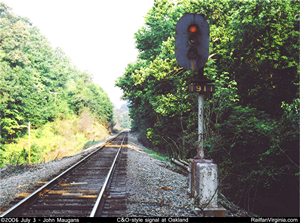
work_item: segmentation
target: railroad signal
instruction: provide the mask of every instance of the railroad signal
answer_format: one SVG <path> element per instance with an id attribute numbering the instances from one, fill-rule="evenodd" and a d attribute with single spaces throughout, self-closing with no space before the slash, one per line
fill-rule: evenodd
<path id="1" fill-rule="evenodd" d="M 175 56 L 177 61 L 179 65 L 188 70 L 196 70 L 202 68 L 208 60 L 209 52 L 209 27 L 207 22 L 204 18 L 202 14 L 187 14 L 182 17 L 178 21 L 176 26 L 175 47 Z"/>

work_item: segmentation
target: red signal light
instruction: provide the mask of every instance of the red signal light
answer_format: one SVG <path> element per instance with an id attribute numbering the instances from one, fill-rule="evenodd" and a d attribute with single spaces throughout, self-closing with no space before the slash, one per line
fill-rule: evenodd
<path id="1" fill-rule="evenodd" d="M 191 26 L 189 29 L 189 31 L 194 33 L 195 31 L 196 33 L 197 29 L 195 26 Z"/>

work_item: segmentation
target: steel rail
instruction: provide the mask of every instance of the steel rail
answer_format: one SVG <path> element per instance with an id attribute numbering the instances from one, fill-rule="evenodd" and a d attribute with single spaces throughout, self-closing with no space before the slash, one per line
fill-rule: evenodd
<path id="1" fill-rule="evenodd" d="M 121 153 L 122 146 L 124 142 L 126 135 L 127 134 L 125 134 L 122 141 L 117 153 L 107 176 L 99 194 L 96 201 L 92 211 L 89 217 L 100 217 L 105 200 L 105 193 L 107 189 L 108 188 L 114 172 L 116 165 L 116 163 L 119 157 L 120 151 Z"/>
<path id="2" fill-rule="evenodd" d="M 87 159 L 97 152 L 103 148 L 109 143 L 115 139 L 121 134 L 124 132 L 122 130 L 122 132 L 118 134 L 114 137 L 108 140 L 102 145 L 98 147 L 95 151 L 86 156 L 78 162 L 66 170 L 38 189 L 16 204 L 12 207 L 0 215 L 0 217 L 4 217 L 8 215 L 8 214 L 13 216 L 13 215 L 18 213 L 22 209 L 26 207 L 35 202 L 38 197 L 41 196 L 56 185 L 59 181 L 61 177 L 62 177 L 81 164 Z"/>

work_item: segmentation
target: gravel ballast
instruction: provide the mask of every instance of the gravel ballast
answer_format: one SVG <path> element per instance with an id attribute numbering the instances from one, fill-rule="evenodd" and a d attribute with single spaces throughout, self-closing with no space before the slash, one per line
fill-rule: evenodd
<path id="1" fill-rule="evenodd" d="M 192 212 L 191 201 L 187 195 L 187 181 L 186 177 L 165 168 L 166 163 L 153 158 L 148 154 L 142 151 L 142 149 L 138 148 L 135 140 L 132 136 L 129 140 L 128 150 L 127 183 L 127 192 L 128 196 L 127 203 L 127 216 L 195 216 Z M 22 173 L 3 176 L 3 169 L 0 182 L 0 208 L 7 206 L 19 194 L 29 192 L 41 182 L 44 182 L 59 174 L 66 169 L 78 161 L 82 157 L 94 150 L 95 146 L 76 155 L 42 164 L 38 164 L 34 166 L 28 167 Z"/>
<path id="2" fill-rule="evenodd" d="M 25 193 L 32 190 L 35 186 L 41 182 L 47 181 L 51 177 L 60 174 L 61 170 L 65 169 L 74 163 L 79 160 L 80 156 L 75 156 L 73 157 L 67 158 L 60 160 L 54 161 L 44 164 L 39 164 L 35 166 L 27 168 L 28 170 L 20 174 L 3 179 L 0 180 L 0 209 L 7 205 L 20 193 Z"/>
<path id="3" fill-rule="evenodd" d="M 196 217 L 200 215 L 195 209 L 194 200 L 189 197 L 188 192 L 188 180 L 187 176 L 176 172 L 166 163 L 152 157 L 143 151 L 144 147 L 138 143 L 136 139 L 133 135 L 129 134 L 127 155 L 128 157 L 127 163 L 126 188 L 127 197 L 126 206 L 126 216 L 131 217 Z M 14 200 L 21 193 L 26 193 L 30 192 L 44 181 L 44 183 L 62 172 L 74 164 L 83 157 L 89 153 L 95 150 L 96 146 L 99 146 L 104 143 L 102 142 L 78 154 L 71 157 L 66 157 L 59 160 L 55 160 L 47 163 L 27 167 L 17 174 L 12 173 L 8 174 L 2 174 L 8 171 L 1 170 L 0 191 L 0 209 L 8 206 L 10 202 Z M 226 213 L 230 216 L 243 216 L 238 209 L 237 214 Z M 229 207 L 232 204 L 227 202 Z"/>
<path id="4" fill-rule="evenodd" d="M 146 217 L 150 216 L 161 217 L 193 217 L 197 216 L 193 212 L 193 206 L 191 200 L 187 194 L 187 177 L 165 168 L 165 163 L 153 158 L 146 153 L 136 148 L 131 150 L 129 147 L 128 152 L 127 185 L 128 192 L 127 205 L 127 216 L 134 217 Z"/>
<path id="5" fill-rule="evenodd" d="M 99 146 L 103 145 L 103 141 L 73 156 L 63 158 L 58 160 L 54 160 L 50 162 L 29 166 L 29 165 L 22 169 L 18 169 L 19 173 L 15 174 L 15 173 L 6 169 L 7 168 L 14 168 L 9 166 L 0 170 L 0 209 L 2 213 L 2 208 L 6 206 L 18 196 L 19 194 L 24 193 L 32 192 L 33 189 L 42 183 L 45 183 L 61 173 L 65 170 L 73 165 L 77 162 L 83 157 L 92 152 Z"/>

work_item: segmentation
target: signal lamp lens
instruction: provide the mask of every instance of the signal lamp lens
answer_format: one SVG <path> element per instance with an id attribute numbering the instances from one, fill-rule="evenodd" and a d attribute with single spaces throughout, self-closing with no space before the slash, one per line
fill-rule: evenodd
<path id="1" fill-rule="evenodd" d="M 198 37 L 194 34 L 193 34 L 188 38 L 188 42 L 190 46 L 194 46 L 198 44 Z"/>
<path id="2" fill-rule="evenodd" d="M 198 29 L 194 26 L 191 26 L 189 29 L 190 32 L 196 32 L 197 30 Z"/>
<path id="3" fill-rule="evenodd" d="M 191 48 L 188 50 L 187 57 L 190 59 L 196 59 L 198 55 L 198 52 L 196 48 Z"/>

